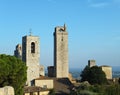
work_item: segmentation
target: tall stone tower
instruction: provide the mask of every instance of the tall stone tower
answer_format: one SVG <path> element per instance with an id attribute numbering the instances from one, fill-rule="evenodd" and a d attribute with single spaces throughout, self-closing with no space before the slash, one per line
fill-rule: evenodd
<path id="1" fill-rule="evenodd" d="M 68 77 L 69 72 L 68 61 L 68 32 L 66 31 L 66 27 L 64 23 L 64 26 L 61 26 L 55 27 L 54 38 L 54 63 L 55 77 L 59 78 L 63 78 Z"/>
<path id="2" fill-rule="evenodd" d="M 39 37 L 30 35 L 28 36 L 26 36 L 22 37 L 22 60 L 26 63 L 27 69 L 27 81 L 26 85 L 30 86 L 33 85 L 33 79 L 40 77 L 39 76 L 39 69 L 40 65 L 39 67 L 40 60 L 39 62 L 40 58 L 40 51 L 39 47 L 40 49 L 39 44 Z"/>

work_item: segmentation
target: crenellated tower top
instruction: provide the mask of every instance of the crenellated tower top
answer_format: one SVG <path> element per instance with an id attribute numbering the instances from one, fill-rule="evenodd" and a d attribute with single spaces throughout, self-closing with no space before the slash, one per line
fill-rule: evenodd
<path id="1" fill-rule="evenodd" d="M 66 24 L 63 25 L 65 26 L 59 26 L 55 27 L 55 32 L 58 32 L 56 31 L 61 32 L 67 32 Z"/>

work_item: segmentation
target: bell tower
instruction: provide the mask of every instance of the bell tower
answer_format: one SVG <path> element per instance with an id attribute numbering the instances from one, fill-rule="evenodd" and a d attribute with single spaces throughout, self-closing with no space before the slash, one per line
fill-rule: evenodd
<path id="1" fill-rule="evenodd" d="M 39 77 L 39 73 L 40 61 L 40 52 L 39 41 L 39 37 L 37 36 L 33 36 L 30 34 L 31 35 L 22 37 L 22 60 L 26 63 L 27 69 L 27 83 L 25 83 L 29 86 L 31 86 L 33 83 L 33 79 L 38 78 Z"/>
<path id="2" fill-rule="evenodd" d="M 54 68 L 55 76 L 58 78 L 63 78 L 68 77 L 69 72 L 68 61 L 68 33 L 66 29 L 66 25 L 64 23 L 64 26 L 61 26 L 55 27 L 54 38 Z"/>

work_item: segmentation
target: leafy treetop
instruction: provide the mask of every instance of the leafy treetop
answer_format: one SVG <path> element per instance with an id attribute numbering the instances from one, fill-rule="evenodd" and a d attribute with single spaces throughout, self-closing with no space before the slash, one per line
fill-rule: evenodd
<path id="1" fill-rule="evenodd" d="M 0 87 L 7 86 L 13 86 L 15 91 L 15 95 L 23 95 L 23 90 L 27 77 L 26 78 L 27 74 L 26 72 L 27 68 L 24 62 L 21 62 L 23 61 L 13 56 L 2 54 L 0 56 Z"/>
<path id="2" fill-rule="evenodd" d="M 90 68 L 89 66 L 86 66 L 82 72 L 80 76 L 82 77 L 81 81 L 87 81 L 91 84 L 106 84 L 107 82 L 106 76 L 104 72 L 103 70 L 102 72 L 102 68 L 97 66 L 94 66 Z"/>

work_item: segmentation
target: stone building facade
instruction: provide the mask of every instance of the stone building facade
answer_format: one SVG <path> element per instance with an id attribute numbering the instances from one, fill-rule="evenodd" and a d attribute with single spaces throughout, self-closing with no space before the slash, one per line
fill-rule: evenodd
<path id="1" fill-rule="evenodd" d="M 48 95 L 49 93 L 49 89 L 42 89 L 41 87 L 37 86 L 28 86 L 30 87 L 25 87 L 24 90 L 24 94 L 22 95 Z"/>
<path id="2" fill-rule="evenodd" d="M 100 66 L 105 73 L 106 75 L 107 80 L 108 79 L 112 79 L 112 67 L 104 65 L 102 66 Z"/>
<path id="3" fill-rule="evenodd" d="M 88 60 L 88 66 L 91 67 L 96 66 L 96 61 L 94 60 Z"/>
<path id="4" fill-rule="evenodd" d="M 2 88 L 0 88 L 0 95 L 15 95 L 14 90 L 14 88 L 10 86 L 6 86 Z"/>
<path id="5" fill-rule="evenodd" d="M 45 74 L 44 66 L 40 64 L 39 69 L 39 75 L 40 75 L 44 76 Z"/>
<path id="6" fill-rule="evenodd" d="M 54 77 L 55 73 L 54 75 L 54 66 L 48 66 L 47 71 L 48 69 L 48 77 Z"/>
<path id="7" fill-rule="evenodd" d="M 26 63 L 27 69 L 27 81 L 26 85 L 30 86 L 33 85 L 33 80 L 39 77 L 40 75 L 39 76 L 40 72 L 39 74 L 40 62 L 40 52 L 39 41 L 39 37 L 38 36 L 34 36 L 30 35 L 28 36 L 24 36 L 22 39 L 22 60 Z"/>
<path id="8" fill-rule="evenodd" d="M 53 79 L 48 77 L 42 76 L 41 77 L 34 80 L 35 86 L 42 87 L 40 88 L 47 89 L 53 89 L 54 88 L 53 84 L 54 86 Z"/>
<path id="9" fill-rule="evenodd" d="M 15 55 L 18 59 L 19 58 L 26 63 L 27 68 L 28 66 L 27 73 L 27 85 L 31 86 L 30 85 L 32 84 L 32 80 L 39 77 L 41 75 L 45 76 L 43 75 L 45 75 L 44 66 L 42 65 L 40 65 L 40 50 L 39 43 L 40 45 L 39 41 L 39 37 L 38 36 L 34 36 L 30 35 L 28 36 L 24 36 L 22 39 L 22 47 L 20 44 L 16 45 L 16 48 L 14 52 L 14 57 Z"/>
<path id="10" fill-rule="evenodd" d="M 15 56 L 20 59 L 22 59 L 22 47 L 19 43 L 16 47 L 15 51 L 14 52 L 14 56 Z"/>
<path id="11" fill-rule="evenodd" d="M 66 28 L 65 24 L 64 26 L 61 26 L 55 27 L 54 38 L 54 62 L 55 76 L 57 78 L 61 78 L 68 77 L 69 73 L 67 72 L 69 72 L 68 61 L 68 33 L 66 29 Z"/>

